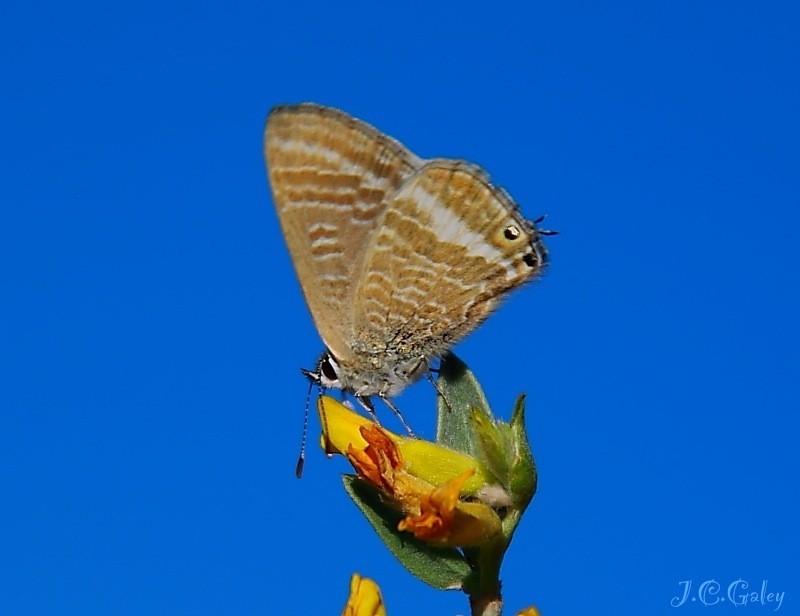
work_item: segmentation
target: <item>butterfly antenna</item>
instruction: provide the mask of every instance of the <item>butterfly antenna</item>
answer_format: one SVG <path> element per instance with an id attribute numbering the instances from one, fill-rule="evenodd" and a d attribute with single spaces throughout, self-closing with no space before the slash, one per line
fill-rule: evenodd
<path id="1" fill-rule="evenodd" d="M 306 451 L 306 446 L 310 400 L 311 392 L 314 384 L 313 380 L 309 380 L 309 387 L 306 400 L 302 432 L 300 453 L 297 461 L 295 474 L 298 479 L 302 477 L 304 466 Z"/>

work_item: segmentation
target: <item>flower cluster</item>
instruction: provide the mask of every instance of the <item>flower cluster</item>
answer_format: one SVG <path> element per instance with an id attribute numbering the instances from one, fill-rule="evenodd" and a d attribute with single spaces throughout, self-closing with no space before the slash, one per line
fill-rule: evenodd
<path id="1" fill-rule="evenodd" d="M 317 406 L 323 431 L 320 443 L 327 454 L 345 456 L 356 474 L 343 476 L 345 489 L 394 556 L 414 575 L 438 589 L 461 589 L 468 594 L 473 615 L 498 616 L 502 609 L 499 574 L 502 561 L 521 517 L 536 491 L 537 476 L 525 429 L 523 396 L 519 398 L 509 423 L 495 419 L 473 374 L 452 354 L 443 361 L 437 385 L 440 393 L 436 442 L 395 434 L 330 397 L 319 396 Z M 351 597 L 344 612 L 346 616 L 377 616 L 386 614 L 379 590 L 373 581 L 355 575 L 351 583 Z M 527 608 L 520 616 L 537 616 L 536 608 Z"/>
<path id="2" fill-rule="evenodd" d="M 417 538 L 435 546 L 468 547 L 484 544 L 501 531 L 501 520 L 490 506 L 470 498 L 488 482 L 488 472 L 478 460 L 437 444 L 393 434 L 329 397 L 319 397 L 318 407 L 323 427 L 323 444 L 328 452 L 345 455 L 361 479 L 381 492 L 387 501 L 404 515 L 397 526 L 397 530 L 411 532 Z"/>

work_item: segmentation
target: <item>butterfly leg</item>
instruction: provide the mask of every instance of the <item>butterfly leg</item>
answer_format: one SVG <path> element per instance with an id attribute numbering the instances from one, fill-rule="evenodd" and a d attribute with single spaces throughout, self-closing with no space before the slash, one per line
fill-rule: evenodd
<path id="1" fill-rule="evenodd" d="M 339 392 L 340 400 L 342 404 L 351 410 L 354 410 L 354 405 L 352 401 L 350 393 L 344 389 L 340 389 Z M 361 403 L 362 408 L 367 408 L 362 405 Z"/>
<path id="2" fill-rule="evenodd" d="M 404 418 L 398 407 L 387 397 L 382 393 L 377 394 L 385 404 L 393 411 L 400 421 L 408 433 L 410 437 L 416 438 L 415 434 L 409 425 Z"/>
<path id="3" fill-rule="evenodd" d="M 453 412 L 453 408 L 449 400 L 442 390 L 439 388 L 438 384 L 434 378 L 432 373 L 434 372 L 429 363 L 426 357 L 423 361 L 425 368 L 425 374 L 427 378 L 436 390 L 437 394 L 441 397 L 449 411 Z M 440 372 L 437 368 L 436 373 Z"/>
<path id="4" fill-rule="evenodd" d="M 367 411 L 371 418 L 376 424 L 380 425 L 380 423 L 374 409 L 374 405 L 369 397 L 355 394 L 355 398 L 358 403 L 363 409 Z"/>

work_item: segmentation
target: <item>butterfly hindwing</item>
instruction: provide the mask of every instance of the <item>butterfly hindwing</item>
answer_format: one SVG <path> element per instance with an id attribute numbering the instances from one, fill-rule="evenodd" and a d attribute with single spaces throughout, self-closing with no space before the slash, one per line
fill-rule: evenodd
<path id="1" fill-rule="evenodd" d="M 355 322 L 363 353 L 388 353 L 402 357 L 438 355 L 476 328 L 492 311 L 506 292 L 535 277 L 541 270 L 546 259 L 545 249 L 531 225 L 520 216 L 514 203 L 504 191 L 490 184 L 486 175 L 478 168 L 461 161 L 438 159 L 428 162 L 404 183 L 392 197 L 372 238 L 361 269 L 356 298 Z"/>

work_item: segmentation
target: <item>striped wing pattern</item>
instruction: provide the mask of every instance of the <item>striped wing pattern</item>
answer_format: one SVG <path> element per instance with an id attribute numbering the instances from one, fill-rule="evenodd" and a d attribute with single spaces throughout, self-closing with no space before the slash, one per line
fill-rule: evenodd
<path id="1" fill-rule="evenodd" d="M 264 145 L 270 183 L 281 226 L 307 303 L 321 337 L 344 372 L 341 385 L 361 395 L 396 393 L 419 376 L 420 360 L 436 357 L 476 328 L 507 292 L 540 274 L 546 262 L 546 251 L 534 226 L 523 219 L 508 194 L 491 184 L 482 169 L 465 162 L 446 159 L 422 160 L 390 137 L 338 110 L 311 104 L 275 108 L 268 117 Z"/>
<path id="2" fill-rule="evenodd" d="M 356 335 L 353 306 L 358 274 L 362 268 L 370 237 L 378 224 L 388 199 L 423 162 L 400 144 L 369 126 L 337 110 L 312 104 L 276 107 L 268 117 L 264 145 L 270 183 L 283 232 L 306 300 L 318 330 L 327 347 L 343 361 L 353 361 L 353 341 Z"/>
<path id="3" fill-rule="evenodd" d="M 476 328 L 492 311 L 506 292 L 533 278 L 541 271 L 546 259 L 545 249 L 531 225 L 520 216 L 514 203 L 504 191 L 492 186 L 481 169 L 463 162 L 443 159 L 429 161 L 393 195 L 371 240 L 356 296 L 359 352 L 374 356 L 386 353 L 391 357 L 407 358 L 436 356 Z"/>

